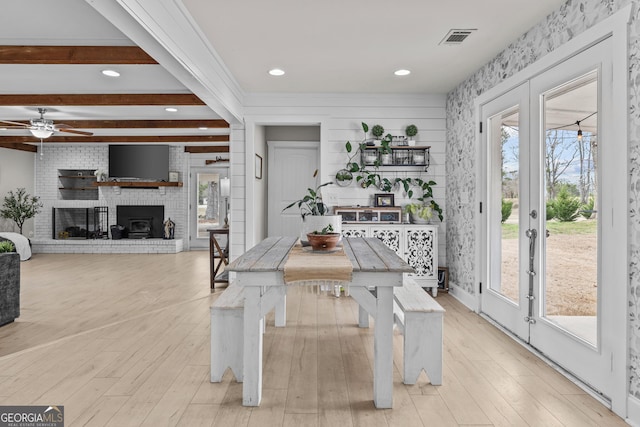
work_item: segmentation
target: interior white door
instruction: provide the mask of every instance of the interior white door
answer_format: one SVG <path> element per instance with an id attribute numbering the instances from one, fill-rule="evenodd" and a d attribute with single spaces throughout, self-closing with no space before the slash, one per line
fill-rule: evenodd
<path id="1" fill-rule="evenodd" d="M 190 199 L 189 220 L 190 224 L 189 228 L 190 246 L 191 249 L 209 249 L 209 234 L 207 229 L 221 227 L 224 223 L 225 213 L 225 200 L 220 191 L 220 179 L 229 176 L 229 167 L 193 167 L 190 171 L 190 180 L 191 184 Z"/>
<path id="2" fill-rule="evenodd" d="M 614 206 L 612 194 L 624 188 L 626 182 L 613 177 L 616 166 L 611 160 L 614 121 L 611 116 L 611 40 L 606 39 L 536 76 L 511 92 L 481 106 L 482 123 L 486 130 L 482 138 L 485 155 L 482 161 L 486 182 L 483 191 L 487 206 L 482 236 L 483 252 L 481 267 L 484 283 L 481 298 L 481 310 L 606 398 L 612 391 L 613 348 L 620 348 L 615 334 L 602 334 L 604 325 L 612 327 L 613 305 L 606 291 L 612 273 L 611 258 L 625 256 L 624 248 L 616 253 L 615 236 L 625 225 L 613 221 L 613 211 L 625 206 Z M 513 203 L 511 216 L 506 214 L 505 201 Z"/>
<path id="3" fill-rule="evenodd" d="M 319 184 L 313 173 L 319 168 L 319 142 L 268 141 L 268 217 L 267 221 L 268 227 L 268 236 L 300 236 L 301 218 L 299 209 L 295 206 L 283 212 L 282 209 L 294 201 L 302 198 L 307 192 L 307 188 L 314 188 Z"/>

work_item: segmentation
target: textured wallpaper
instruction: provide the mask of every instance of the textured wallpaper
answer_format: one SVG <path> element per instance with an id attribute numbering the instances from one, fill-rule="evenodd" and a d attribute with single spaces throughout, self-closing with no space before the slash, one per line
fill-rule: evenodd
<path id="1" fill-rule="evenodd" d="M 629 125 L 629 222 L 630 238 L 629 242 L 630 276 L 629 300 L 630 312 L 630 392 L 640 399 L 640 185 L 640 0 L 569 0 L 563 6 L 525 34 L 449 94 L 447 98 L 447 213 L 447 263 L 450 273 L 450 281 L 469 294 L 474 294 L 475 254 L 475 224 L 477 208 L 473 196 L 467 201 L 462 198 L 463 193 L 474 194 L 476 169 L 475 146 L 474 103 L 475 98 L 505 79 L 515 74 L 598 22 L 631 3 L 633 8 L 629 34 L 629 112 L 627 117 Z"/>

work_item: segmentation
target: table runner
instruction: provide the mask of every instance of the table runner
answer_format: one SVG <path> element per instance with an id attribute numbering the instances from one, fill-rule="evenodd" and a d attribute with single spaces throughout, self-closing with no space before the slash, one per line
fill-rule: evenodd
<path id="1" fill-rule="evenodd" d="M 284 266 L 284 280 L 286 284 L 294 283 L 298 284 L 319 285 L 347 285 L 351 282 L 353 267 L 351 262 L 341 247 L 337 250 L 332 252 L 314 252 L 302 247 L 299 242 L 292 247 Z"/>

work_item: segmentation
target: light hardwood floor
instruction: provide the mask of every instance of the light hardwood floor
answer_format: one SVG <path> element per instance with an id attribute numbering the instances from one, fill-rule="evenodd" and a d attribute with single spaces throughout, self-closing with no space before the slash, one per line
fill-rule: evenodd
<path id="1" fill-rule="evenodd" d="M 373 329 L 357 328 L 357 306 L 351 298 L 314 294 L 310 288 L 292 287 L 287 298 L 287 327 L 274 329 L 272 315 L 268 318 L 264 344 L 263 401 L 259 408 L 242 407 L 242 387 L 228 372 L 221 383 L 209 383 L 209 307 L 223 290 L 209 291 L 208 252 L 190 252 L 171 255 L 37 255 L 22 264 L 22 315 L 15 323 L 0 327 L 0 405 L 65 405 L 66 426 L 342 426 L 562 426 L 606 426 L 627 425 L 618 417 L 529 352 L 448 295 L 439 295 L 437 301 L 446 308 L 444 336 L 444 377 L 442 386 L 431 386 L 424 372 L 415 386 L 402 385 L 402 335 L 394 336 L 394 409 L 375 410 L 372 400 Z"/>

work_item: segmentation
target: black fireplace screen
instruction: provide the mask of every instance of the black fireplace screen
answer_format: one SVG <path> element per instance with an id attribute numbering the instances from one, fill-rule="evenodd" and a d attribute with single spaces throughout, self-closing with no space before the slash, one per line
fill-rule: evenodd
<path id="1" fill-rule="evenodd" d="M 53 234 L 53 239 L 100 239 L 108 237 L 108 207 L 94 207 L 90 208 L 53 208 L 52 212 Z"/>

